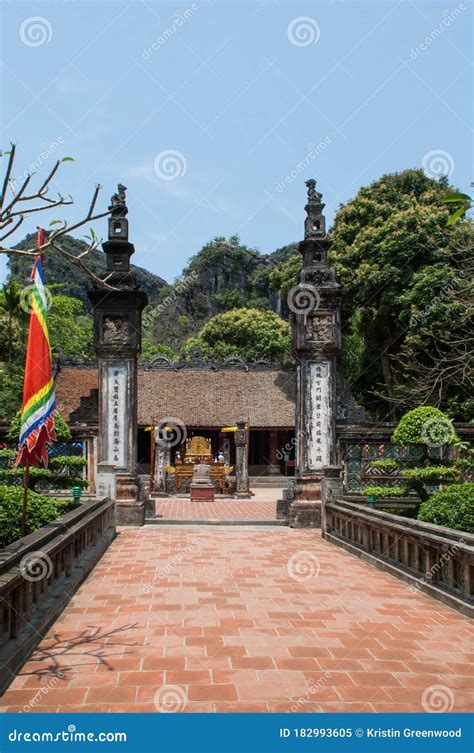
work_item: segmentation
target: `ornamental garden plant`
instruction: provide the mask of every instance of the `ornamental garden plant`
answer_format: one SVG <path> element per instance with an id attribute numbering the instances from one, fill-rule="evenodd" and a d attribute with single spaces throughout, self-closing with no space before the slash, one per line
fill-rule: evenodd
<path id="1" fill-rule="evenodd" d="M 31 533 L 56 519 L 66 512 L 77 506 L 77 502 L 71 496 L 59 498 L 50 495 L 51 491 L 69 490 L 78 486 L 84 489 L 89 483 L 82 478 L 82 471 L 86 463 L 84 457 L 71 454 L 58 454 L 57 450 L 71 441 L 71 432 L 61 415 L 55 412 L 55 427 L 57 442 L 51 447 L 48 468 L 30 466 L 29 479 L 27 533 Z M 7 437 L 13 445 L 0 450 L 0 549 L 21 537 L 21 526 L 23 495 L 23 467 L 13 468 L 16 453 L 15 444 L 18 440 L 20 421 L 20 411 L 13 418 Z"/>
<path id="2" fill-rule="evenodd" d="M 466 531 L 474 531 L 474 483 L 461 483 L 464 476 L 468 475 L 472 457 L 472 450 L 460 440 L 449 417 L 437 408 L 430 406 L 421 406 L 410 411 L 401 418 L 392 436 L 392 441 L 401 446 L 412 445 L 422 450 L 418 466 L 411 468 L 403 468 L 396 460 L 379 460 L 372 463 L 373 467 L 385 473 L 382 477 L 384 484 L 377 486 L 366 486 L 363 491 L 367 495 L 377 499 L 404 497 L 414 493 L 418 500 L 416 508 L 416 519 Z M 398 471 L 403 483 L 396 485 L 385 484 L 392 474 Z"/>

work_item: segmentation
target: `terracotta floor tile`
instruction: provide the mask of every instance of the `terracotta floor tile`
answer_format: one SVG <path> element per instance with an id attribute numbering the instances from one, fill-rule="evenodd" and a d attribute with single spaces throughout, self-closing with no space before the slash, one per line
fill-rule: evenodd
<path id="1" fill-rule="evenodd" d="M 466 618 L 320 538 L 318 531 L 274 527 L 202 526 L 164 526 L 120 529 L 117 537 L 0 700 L 0 710 L 25 710 L 54 712 L 99 711 L 160 713 L 154 702 L 156 692 L 169 686 L 184 697 L 182 712 L 286 712 L 293 713 L 422 711 L 422 694 L 434 685 L 442 685 L 453 698 L 453 711 L 473 710 L 473 628 Z M 319 562 L 319 574 L 299 581 L 290 575 L 289 562 L 310 552 Z M 220 516 L 238 505 L 242 516 L 258 504 L 262 515 L 276 504 L 260 499 L 215 508 L 207 514 Z M 175 499 L 183 515 L 194 512 Z M 54 679 L 60 669 L 65 676 Z"/>
<path id="2" fill-rule="evenodd" d="M 213 700 L 237 700 L 237 691 L 234 685 L 226 685 L 222 684 L 216 685 L 213 684 L 209 685 L 194 685 L 189 688 L 188 695 L 190 701 Z"/>

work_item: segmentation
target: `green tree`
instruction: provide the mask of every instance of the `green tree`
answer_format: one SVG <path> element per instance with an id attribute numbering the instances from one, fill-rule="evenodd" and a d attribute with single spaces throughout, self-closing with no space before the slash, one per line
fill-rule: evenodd
<path id="1" fill-rule="evenodd" d="M 270 284 L 273 289 L 279 292 L 281 301 L 285 309 L 288 293 L 291 288 L 295 286 L 299 280 L 299 276 L 302 268 L 302 258 L 300 254 L 296 253 L 285 259 L 270 272 Z"/>
<path id="2" fill-rule="evenodd" d="M 16 330 L 20 321 L 25 320 L 25 313 L 22 307 L 22 287 L 16 279 L 11 279 L 3 285 L 0 291 L 0 318 L 5 321 L 6 346 L 5 349 L 8 362 L 11 363 L 13 355 L 14 345 L 17 335 Z"/>
<path id="3" fill-rule="evenodd" d="M 51 297 L 51 303 L 48 313 L 48 327 L 53 357 L 61 353 L 66 356 L 74 357 L 80 360 L 86 358 L 93 357 L 93 321 L 91 316 L 84 314 L 82 301 L 61 294 L 57 294 Z"/>
<path id="4" fill-rule="evenodd" d="M 255 309 L 239 308 L 216 315 L 205 324 L 197 337 L 191 338 L 185 343 L 184 350 L 185 355 L 190 356 L 194 350 L 201 350 L 203 355 L 220 359 L 232 355 L 237 355 L 248 361 L 263 359 L 274 361 L 288 361 L 290 357 L 290 328 L 288 323 L 272 312 Z"/>
<path id="5" fill-rule="evenodd" d="M 22 401 L 24 372 L 23 365 L 18 362 L 13 362 L 9 364 L 3 363 L 0 367 L 0 420 L 5 423 L 9 422 L 15 414 L 21 407 Z"/>
<path id="6" fill-rule="evenodd" d="M 435 180 L 427 177 L 422 170 L 415 169 L 384 176 L 368 187 L 361 189 L 355 198 L 339 209 L 331 233 L 332 240 L 331 261 L 344 285 L 344 328 L 353 326 L 355 320 L 363 345 L 360 355 L 360 372 L 354 384 L 356 394 L 377 416 L 395 418 L 397 401 L 404 399 L 397 388 L 406 381 L 407 358 L 401 354 L 406 338 L 417 286 L 426 285 L 425 295 L 439 295 L 444 281 L 449 279 L 455 268 L 451 249 L 466 241 L 471 226 L 465 221 L 447 228 L 449 210 L 440 200 L 452 191 L 445 179 Z M 449 391 L 442 391 L 441 395 L 431 396 L 434 403 L 449 400 Z M 413 350 L 409 355 L 413 363 L 416 354 Z M 419 351 L 423 343 L 413 343 Z"/>

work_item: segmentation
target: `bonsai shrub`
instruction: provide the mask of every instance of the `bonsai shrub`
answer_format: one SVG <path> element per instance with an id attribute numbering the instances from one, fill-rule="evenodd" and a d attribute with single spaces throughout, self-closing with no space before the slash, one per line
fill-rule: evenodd
<path id="1" fill-rule="evenodd" d="M 399 465 L 396 460 L 388 459 L 381 459 L 372 461 L 371 465 L 378 470 L 385 471 L 389 473 L 398 469 Z"/>
<path id="2" fill-rule="evenodd" d="M 420 505 L 418 516 L 418 520 L 472 533 L 474 533 L 474 483 L 465 483 L 463 484 L 454 484 L 436 493 Z"/>
<path id="3" fill-rule="evenodd" d="M 23 488 L 11 486 L 0 486 L 0 547 L 4 547 L 21 537 L 21 528 L 23 497 Z M 60 500 L 38 494 L 33 491 L 29 491 L 28 496 L 27 525 L 27 533 L 31 533 L 54 520 L 68 510 L 76 506 L 74 500 Z"/>
<path id="4" fill-rule="evenodd" d="M 393 433 L 392 440 L 398 445 L 421 445 L 424 449 L 427 456 L 429 447 L 438 448 L 447 444 L 453 444 L 459 441 L 451 421 L 441 410 L 432 406 L 421 406 L 404 414 Z"/>
<path id="5" fill-rule="evenodd" d="M 403 479 L 405 486 L 393 486 L 365 487 L 364 493 L 380 497 L 405 496 L 414 490 L 422 503 L 427 501 L 430 495 L 427 487 L 453 483 L 460 480 L 464 461 L 449 462 L 443 463 L 441 449 L 446 445 L 457 445 L 464 448 L 448 416 L 433 406 L 421 406 L 406 413 L 400 420 L 391 438 L 394 442 L 402 446 L 410 445 L 421 447 L 423 451 L 419 467 L 402 469 L 399 462 L 389 459 L 373 461 L 373 466 L 387 474 L 385 478 L 389 481 L 392 473 L 400 468 L 399 474 Z"/>
<path id="6" fill-rule="evenodd" d="M 402 497 L 406 495 L 407 491 L 405 487 L 399 486 L 378 486 L 374 485 L 365 487 L 362 491 L 365 495 L 376 497 Z"/>

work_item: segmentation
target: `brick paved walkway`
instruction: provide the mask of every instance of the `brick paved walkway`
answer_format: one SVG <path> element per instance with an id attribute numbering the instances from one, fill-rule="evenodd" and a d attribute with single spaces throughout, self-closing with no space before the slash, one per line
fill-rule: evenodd
<path id="1" fill-rule="evenodd" d="M 276 502 L 271 501 L 222 499 L 216 499 L 212 502 L 193 502 L 188 498 L 180 498 L 174 499 L 164 498 L 155 501 L 155 511 L 157 517 L 171 519 L 206 520 L 274 520 L 276 516 Z"/>
<path id="2" fill-rule="evenodd" d="M 167 527 L 123 530 L 2 698 L 2 710 L 63 711 L 258 711 L 370 711 L 473 710 L 468 688 L 473 688 L 473 625 L 465 618 L 325 541 L 314 531 L 281 528 Z"/>

